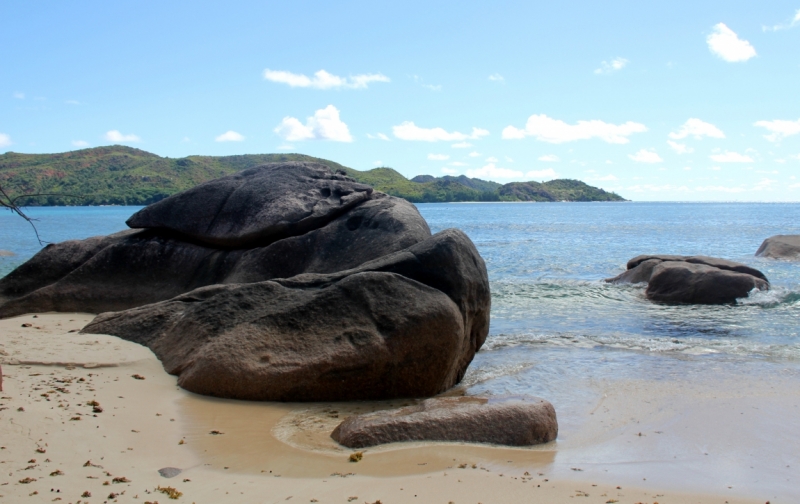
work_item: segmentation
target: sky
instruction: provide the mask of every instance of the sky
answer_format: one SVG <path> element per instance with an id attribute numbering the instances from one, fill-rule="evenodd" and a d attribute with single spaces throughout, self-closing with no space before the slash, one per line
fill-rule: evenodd
<path id="1" fill-rule="evenodd" d="M 463 175 L 501 182 L 574 178 L 638 201 L 800 201 L 800 1 L 576 1 L 554 2 L 356 1 L 320 2 L 92 1 L 72 2 L 4 0 L 0 5 L 2 61 L 0 73 L 0 152 L 54 153 L 119 143 L 165 156 L 299 153 L 329 159 L 359 170 L 388 165 L 409 178 L 418 175 Z"/>

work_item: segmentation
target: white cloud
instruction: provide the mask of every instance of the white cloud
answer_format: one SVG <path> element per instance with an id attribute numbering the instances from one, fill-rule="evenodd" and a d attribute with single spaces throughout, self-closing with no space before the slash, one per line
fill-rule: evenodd
<path id="1" fill-rule="evenodd" d="M 458 161 L 454 161 L 448 164 L 451 166 L 463 167 L 468 166 L 468 163 L 466 163 Z"/>
<path id="2" fill-rule="evenodd" d="M 504 157 L 507 162 L 513 163 L 514 161 L 511 157 L 507 156 Z"/>
<path id="3" fill-rule="evenodd" d="M 14 92 L 13 94 L 13 98 L 22 100 L 25 99 L 25 94 L 21 92 Z"/>
<path id="4" fill-rule="evenodd" d="M 437 154 L 430 153 L 427 157 L 428 160 L 442 161 L 447 160 L 451 157 L 450 156 L 445 154 Z"/>
<path id="5" fill-rule="evenodd" d="M 606 61 L 602 61 L 600 67 L 593 72 L 596 74 L 609 74 L 620 70 L 626 66 L 629 62 L 626 58 L 618 57 L 611 60 L 610 62 Z"/>
<path id="6" fill-rule="evenodd" d="M 800 133 L 800 118 L 796 121 L 786 120 L 758 121 L 753 125 L 765 128 L 772 133 L 763 136 L 770 142 L 778 142 L 787 137 Z"/>
<path id="7" fill-rule="evenodd" d="M 696 118 L 689 118 L 676 132 L 671 132 L 668 136 L 673 139 L 677 140 L 692 136 L 696 139 L 700 139 L 705 136 L 713 138 L 725 138 L 725 134 L 718 128 L 712 124 L 708 123 Z"/>
<path id="8" fill-rule="evenodd" d="M 12 144 L 10 136 L 8 134 L 0 133 L 0 147 L 7 147 L 11 145 Z"/>
<path id="9" fill-rule="evenodd" d="M 374 135 L 368 133 L 367 136 L 370 139 L 377 139 L 385 141 L 391 141 L 389 137 L 385 134 L 381 133 L 378 133 Z"/>
<path id="10" fill-rule="evenodd" d="M 487 130 L 473 127 L 472 133 L 468 134 L 457 132 L 448 132 L 442 128 L 423 128 L 416 126 L 412 121 L 406 121 L 398 125 L 393 127 L 393 133 L 398 139 L 413 141 L 425 141 L 429 142 L 444 141 L 461 141 L 469 139 L 475 140 L 480 138 L 489 134 Z"/>
<path id="11" fill-rule="evenodd" d="M 527 178 L 532 179 L 539 180 L 552 179 L 556 178 L 557 174 L 552 168 L 548 168 L 543 170 L 535 170 L 527 172 L 525 175 Z"/>
<path id="12" fill-rule="evenodd" d="M 498 73 L 496 73 L 491 75 L 487 78 L 491 81 L 499 82 L 503 82 L 504 81 L 504 77 Z"/>
<path id="13" fill-rule="evenodd" d="M 230 130 L 214 138 L 216 142 L 239 142 L 244 141 L 245 137 L 239 133 L 231 130 Z"/>
<path id="14" fill-rule="evenodd" d="M 539 161 L 548 162 L 558 162 L 561 160 L 560 159 L 557 155 L 551 154 L 547 155 L 543 155 L 538 158 Z"/>
<path id="15" fill-rule="evenodd" d="M 339 88 L 362 89 L 367 88 L 370 83 L 375 82 L 391 82 L 388 77 L 380 73 L 374 74 L 361 74 L 349 77 L 341 77 L 331 74 L 324 70 L 319 70 L 311 78 L 302 74 L 296 74 L 286 71 L 280 71 L 265 69 L 263 75 L 265 79 L 274 82 L 286 84 L 292 87 L 312 88 L 321 89 L 334 89 Z"/>
<path id="16" fill-rule="evenodd" d="M 117 130 L 109 130 L 104 136 L 105 139 L 112 142 L 125 143 L 133 143 L 142 141 L 137 135 L 133 134 L 123 134 Z"/>
<path id="17" fill-rule="evenodd" d="M 318 109 L 312 117 L 308 117 L 305 126 L 297 118 L 286 116 L 282 121 L 273 131 L 286 141 L 315 140 L 328 140 L 342 142 L 351 142 L 353 139 L 346 124 L 340 120 L 338 109 L 332 105 L 328 105 L 325 109 Z"/>
<path id="18" fill-rule="evenodd" d="M 468 170 L 466 173 L 469 178 L 488 178 L 490 179 L 495 178 L 507 179 L 512 178 L 519 178 L 523 176 L 523 172 L 497 167 L 494 163 L 490 163 L 477 170 Z"/>
<path id="19" fill-rule="evenodd" d="M 710 51 L 720 58 L 728 62 L 741 62 L 746 61 L 757 55 L 753 46 L 747 41 L 739 38 L 735 32 L 734 32 L 723 23 L 719 23 L 712 28 L 712 32 L 706 39 Z"/>
<path id="20" fill-rule="evenodd" d="M 479 157 L 481 154 L 477 152 L 474 151 L 470 153 L 467 155 L 470 157 Z"/>
<path id="21" fill-rule="evenodd" d="M 383 164 L 382 160 L 375 160 L 373 164 L 374 166 L 379 167 L 383 165 Z"/>
<path id="22" fill-rule="evenodd" d="M 444 173 L 448 175 L 455 175 L 459 173 L 459 171 L 455 169 L 444 167 L 440 170 Z"/>
<path id="23" fill-rule="evenodd" d="M 747 163 L 755 161 L 750 156 L 737 153 L 738 152 L 732 152 L 726 151 L 725 153 L 719 154 L 714 154 L 710 156 L 713 161 L 723 163 Z"/>
<path id="24" fill-rule="evenodd" d="M 663 162 L 663 159 L 653 150 L 642 149 L 632 155 L 627 156 L 632 160 L 636 162 L 647 163 L 658 163 Z"/>
<path id="25" fill-rule="evenodd" d="M 667 142 L 670 147 L 678 154 L 685 154 L 694 152 L 694 149 L 684 144 L 680 144 L 680 143 L 669 140 Z"/>
<path id="26" fill-rule="evenodd" d="M 472 147 L 472 144 L 471 144 L 467 142 L 460 142 L 451 145 L 452 148 L 467 148 Z"/>
<path id="27" fill-rule="evenodd" d="M 72 145 L 76 147 L 81 147 L 81 148 L 90 146 L 89 145 L 89 143 L 83 140 L 75 140 L 71 142 Z"/>
<path id="28" fill-rule="evenodd" d="M 485 161 L 489 163 L 496 163 L 500 161 L 495 157 L 492 156 L 492 157 L 487 158 Z"/>
<path id="29" fill-rule="evenodd" d="M 560 143 L 593 138 L 599 138 L 608 143 L 623 144 L 630 142 L 627 137 L 635 133 L 647 131 L 646 125 L 629 121 L 619 125 L 610 124 L 599 120 L 579 121 L 573 125 L 543 115 L 531 115 L 528 119 L 524 129 L 519 129 L 512 126 L 506 127 L 501 134 L 503 139 L 520 139 L 531 135 L 538 140 L 550 143 Z"/>
<path id="30" fill-rule="evenodd" d="M 792 28 L 800 24 L 800 9 L 798 9 L 793 17 L 790 21 L 776 25 L 772 26 L 773 27 L 762 26 L 763 31 L 776 31 L 788 29 Z"/>

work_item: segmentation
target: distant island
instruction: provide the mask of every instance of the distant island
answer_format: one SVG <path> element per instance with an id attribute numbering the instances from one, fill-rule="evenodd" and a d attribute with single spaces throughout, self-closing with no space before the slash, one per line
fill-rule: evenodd
<path id="1" fill-rule="evenodd" d="M 420 175 L 409 180 L 392 168 L 383 167 L 365 171 L 359 171 L 331 161 L 300 154 L 262 154 L 227 156 L 190 156 L 182 158 L 162 157 L 139 149 L 118 145 L 86 149 L 56 154 L 23 154 L 11 152 L 0 155 L 0 185 L 9 195 L 40 194 L 44 196 L 22 198 L 17 203 L 27 206 L 100 205 L 146 205 L 214 178 L 231 174 L 264 163 L 282 161 L 315 161 L 344 172 L 359 182 L 371 185 L 377 190 L 415 202 L 522 201 L 548 202 L 561 201 L 627 201 L 618 195 L 589 185 L 577 180 L 561 179 L 544 182 L 516 182 L 505 184 L 465 177 Z"/>

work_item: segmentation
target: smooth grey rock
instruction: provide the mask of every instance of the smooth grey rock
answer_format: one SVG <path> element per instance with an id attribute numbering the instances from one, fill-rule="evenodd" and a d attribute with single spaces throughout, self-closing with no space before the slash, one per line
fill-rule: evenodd
<path id="1" fill-rule="evenodd" d="M 800 235 L 778 235 L 767 238 L 761 245 L 755 255 L 759 257 L 764 257 L 777 259 L 800 260 Z"/>
<path id="2" fill-rule="evenodd" d="M 718 268 L 704 264 L 692 263 L 681 261 L 665 261 L 654 267 L 645 295 L 651 300 L 669 303 L 713 304 L 735 303 L 736 299 L 746 297 L 752 289 L 769 290 L 769 284 L 766 280 L 749 274 Z"/>
<path id="3" fill-rule="evenodd" d="M 172 467 L 165 467 L 158 470 L 158 472 L 162 477 L 167 478 L 172 478 L 182 473 L 184 471 L 178 468 Z"/>
<path id="4" fill-rule="evenodd" d="M 340 174 L 334 174 L 326 165 L 308 162 L 266 163 L 232 175 L 212 180 L 149 205 L 129 218 L 127 223 L 130 227 L 168 230 L 178 235 L 200 243 L 225 247 L 245 247 L 262 246 L 283 238 L 299 235 L 323 226 L 350 208 L 369 199 L 373 189 Z"/>
<path id="5" fill-rule="evenodd" d="M 267 246 L 248 249 L 218 249 L 173 238 L 154 230 L 129 230 L 105 237 L 98 237 L 49 245 L 25 263 L 0 280 L 0 318 L 45 311 L 70 311 L 96 313 L 122 310 L 168 299 L 206 285 L 252 282 L 291 277 L 304 272 L 330 273 L 355 267 L 365 262 L 408 247 L 430 237 L 430 230 L 416 208 L 405 200 L 377 193 L 372 199 L 353 208 L 326 225 L 302 235 L 277 241 Z"/>
<path id="6" fill-rule="evenodd" d="M 169 300 L 119 312 L 101 314 L 81 332 L 115 335 L 151 347 L 169 373 L 177 375 L 179 385 L 195 393 L 248 400 L 318 401 L 430 396 L 444 391 L 460 381 L 475 353 L 484 342 L 489 329 L 490 295 L 486 266 L 468 236 L 452 228 L 407 248 L 349 270 L 326 274 L 305 273 L 291 278 L 247 284 L 217 285 L 201 288 Z"/>
<path id="7" fill-rule="evenodd" d="M 460 397 L 441 397 L 428 399 L 416 405 L 348 417 L 332 432 L 331 437 L 342 445 L 352 448 L 363 448 L 388 443 L 414 441 L 455 441 L 477 443 L 487 443 L 512 446 L 526 446 L 549 442 L 557 438 L 558 430 L 556 414 L 552 404 L 542 399 L 522 396 L 489 397 L 464 396 Z"/>

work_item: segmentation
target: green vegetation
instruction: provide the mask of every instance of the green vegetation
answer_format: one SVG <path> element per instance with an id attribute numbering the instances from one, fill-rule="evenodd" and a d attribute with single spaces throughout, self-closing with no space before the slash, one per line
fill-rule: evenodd
<path id="1" fill-rule="evenodd" d="M 264 163 L 282 161 L 314 161 L 345 172 L 352 178 L 389 194 L 417 202 L 487 201 L 625 201 L 621 197 L 575 180 L 556 180 L 544 183 L 528 182 L 502 185 L 492 182 L 464 177 L 445 177 L 419 176 L 410 181 L 393 169 L 384 167 L 362 172 L 331 161 L 299 154 L 271 154 L 228 156 L 191 156 L 184 158 L 166 158 L 138 149 L 121 146 L 109 146 L 55 154 L 22 154 L 9 152 L 0 156 L 0 186 L 10 195 L 45 194 L 41 196 L 19 199 L 18 204 L 27 206 L 50 205 L 146 205 L 211 179 L 230 174 Z"/>

